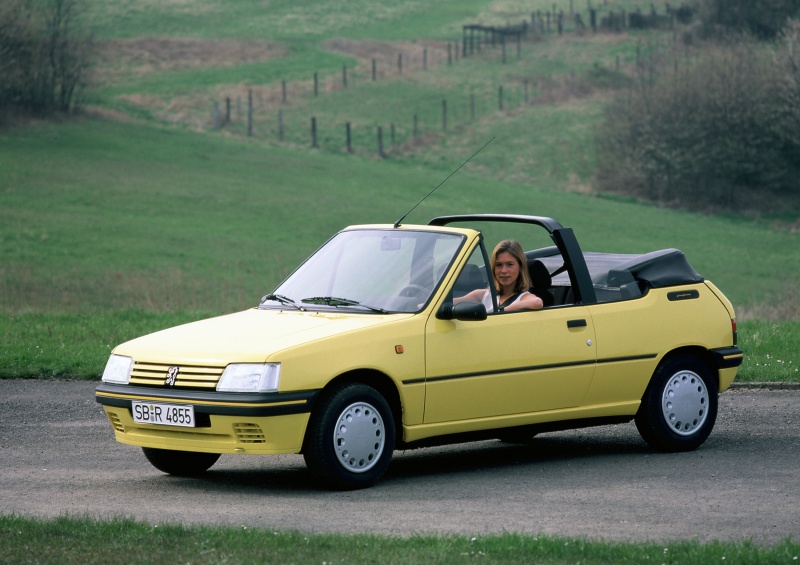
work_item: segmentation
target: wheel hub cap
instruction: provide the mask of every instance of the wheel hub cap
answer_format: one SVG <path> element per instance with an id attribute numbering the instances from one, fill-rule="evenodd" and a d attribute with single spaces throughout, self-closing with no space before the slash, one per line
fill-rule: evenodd
<path id="1" fill-rule="evenodd" d="M 695 373 L 691 371 L 681 371 L 673 376 L 666 385 L 662 397 L 662 412 L 666 422 L 673 432 L 683 436 L 689 436 L 696 432 L 703 424 L 707 418 L 709 401 L 707 389 L 702 379 Z"/>
<path id="2" fill-rule="evenodd" d="M 378 411 L 368 403 L 358 402 L 347 407 L 342 413 L 337 422 L 334 434 L 334 448 L 338 459 L 344 468 L 352 472 L 359 473 L 368 471 L 377 463 L 384 448 L 385 440 L 385 430 L 384 423 Z"/>

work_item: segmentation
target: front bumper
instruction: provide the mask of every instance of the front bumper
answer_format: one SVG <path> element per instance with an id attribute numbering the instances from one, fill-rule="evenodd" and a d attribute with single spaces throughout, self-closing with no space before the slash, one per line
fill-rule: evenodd
<path id="1" fill-rule="evenodd" d="M 260 394 L 207 392 L 107 384 L 103 383 L 96 388 L 96 401 L 102 405 L 120 443 L 155 448 L 214 453 L 242 453 L 263 454 L 300 453 L 312 404 L 319 391 L 307 391 L 292 393 L 268 393 Z M 131 404 L 133 400 L 192 405 L 195 411 L 196 427 L 188 428 L 134 422 L 131 413 Z"/>

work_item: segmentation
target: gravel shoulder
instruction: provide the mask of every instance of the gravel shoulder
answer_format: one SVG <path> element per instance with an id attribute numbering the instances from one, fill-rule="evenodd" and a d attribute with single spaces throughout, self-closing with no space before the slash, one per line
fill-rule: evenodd
<path id="1" fill-rule="evenodd" d="M 375 488 L 352 492 L 331 492 L 318 488 L 307 473 L 301 456 L 225 456 L 201 479 L 167 477 L 150 466 L 139 449 L 115 443 L 109 423 L 94 399 L 95 382 L 16 380 L 0 380 L 0 509 L 2 513 L 50 517 L 66 515 L 101 517 L 125 516 L 152 523 L 222 524 L 300 531 L 405 535 L 434 533 L 472 535 L 511 532 L 632 541 L 701 540 L 749 540 L 766 545 L 800 537 L 800 390 L 734 389 L 720 396 L 718 424 L 707 442 L 694 453 L 658 454 L 648 448 L 631 424 L 541 435 L 525 447 L 493 441 L 397 452 L 386 478 Z"/>

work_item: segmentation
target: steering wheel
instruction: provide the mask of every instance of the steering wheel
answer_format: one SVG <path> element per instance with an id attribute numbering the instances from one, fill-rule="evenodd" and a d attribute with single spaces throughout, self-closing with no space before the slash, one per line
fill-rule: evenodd
<path id="1" fill-rule="evenodd" d="M 409 284 L 400 290 L 398 294 L 402 297 L 412 297 L 417 298 L 425 296 L 430 292 L 428 289 L 420 285 L 414 284 Z"/>

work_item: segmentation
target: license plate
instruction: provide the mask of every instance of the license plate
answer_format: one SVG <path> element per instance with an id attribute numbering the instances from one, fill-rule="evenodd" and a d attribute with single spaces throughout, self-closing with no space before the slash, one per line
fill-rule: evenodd
<path id="1" fill-rule="evenodd" d="M 174 426 L 191 427 L 195 427 L 195 420 L 193 406 L 189 405 L 182 405 L 157 403 L 137 401 L 131 401 L 132 413 L 134 422 L 149 424 L 156 424 Z"/>

